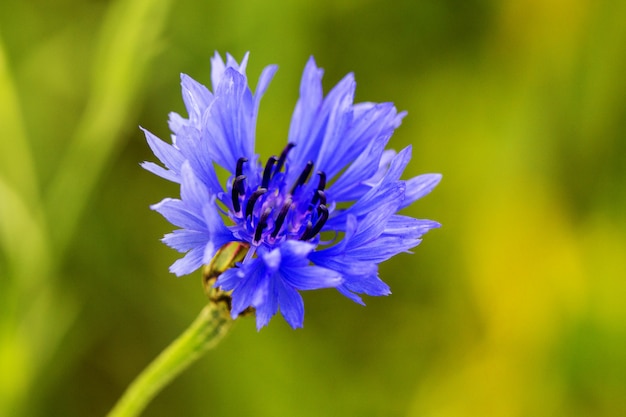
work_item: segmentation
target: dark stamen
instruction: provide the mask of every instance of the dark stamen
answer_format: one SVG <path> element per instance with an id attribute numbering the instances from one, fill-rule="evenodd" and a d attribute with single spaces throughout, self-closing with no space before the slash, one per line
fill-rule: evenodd
<path id="1" fill-rule="evenodd" d="M 283 205 L 275 221 L 275 225 L 271 235 L 274 239 L 277 236 L 280 230 L 291 207 L 292 201 L 291 199 L 288 199 Z"/>
<path id="2" fill-rule="evenodd" d="M 291 191 L 292 195 L 298 187 L 303 185 L 305 183 L 309 176 L 313 168 L 313 161 L 308 161 L 304 169 L 298 178 Z"/>
<path id="3" fill-rule="evenodd" d="M 267 227 L 267 219 L 269 216 L 271 212 L 271 208 L 268 208 L 263 211 L 256 228 L 255 231 L 254 242 L 258 243 L 261 239 L 263 230 Z"/>
<path id="4" fill-rule="evenodd" d="M 239 196 L 245 193 L 243 181 L 246 179 L 246 175 L 238 175 L 233 181 L 232 185 L 231 198 L 232 196 L 233 209 L 235 213 L 239 213 L 241 208 L 239 200 Z"/>
<path id="5" fill-rule="evenodd" d="M 318 189 L 314 195 L 312 202 L 312 205 L 315 205 L 319 200 L 320 204 L 321 205 L 326 205 L 326 196 L 324 192 L 325 191 L 319 190 Z"/>
<path id="6" fill-rule="evenodd" d="M 308 240 L 312 238 L 319 233 L 322 228 L 326 222 L 329 216 L 328 210 L 326 206 L 322 204 L 318 207 L 318 212 L 320 215 L 314 227 L 310 228 L 309 229 L 310 221 L 305 231 L 305 232 L 300 239 L 304 241 Z"/>
<path id="7" fill-rule="evenodd" d="M 250 197 L 248 200 L 246 207 L 245 217 L 251 216 L 254 208 L 254 206 L 258 198 L 266 192 L 268 190 L 264 188 L 260 188 L 255 191 L 254 192 Z"/>
<path id="8" fill-rule="evenodd" d="M 233 188 L 237 190 L 240 196 L 241 195 L 245 194 L 244 180 L 248 177 L 244 175 L 238 175 L 233 181 Z"/>
<path id="9" fill-rule="evenodd" d="M 242 157 L 238 159 L 236 167 L 236 175 L 237 177 L 243 174 L 243 164 L 248 161 L 248 159 L 244 157 Z"/>
<path id="10" fill-rule="evenodd" d="M 325 172 L 321 171 L 316 172 L 319 176 L 320 177 L 317 189 L 321 191 L 322 191 L 325 189 L 326 183 L 326 176 Z"/>
<path id="11" fill-rule="evenodd" d="M 277 156 L 273 156 L 268 159 L 268 160 L 265 166 L 263 174 L 262 184 L 262 188 L 268 188 L 271 177 L 272 169 L 277 160 Z"/>
<path id="12" fill-rule="evenodd" d="M 235 213 L 239 213 L 241 208 L 239 200 L 239 195 L 237 191 L 237 188 L 233 185 L 231 197 L 232 197 L 232 201 L 233 209 Z"/>
<path id="13" fill-rule="evenodd" d="M 310 237 L 308 237 L 313 227 L 313 225 L 311 221 L 308 221 L 307 224 L 306 228 L 300 239 L 302 241 L 304 241 L 310 239 Z"/>
<path id="14" fill-rule="evenodd" d="M 283 151 L 277 163 L 276 168 L 274 172 L 277 173 L 281 170 L 285 162 L 287 155 L 291 149 L 296 145 L 292 143 L 288 143 L 288 144 Z"/>
<path id="15" fill-rule="evenodd" d="M 326 200 L 323 191 L 325 189 L 326 183 L 326 175 L 323 171 L 319 171 L 316 173 L 320 176 L 317 190 L 314 194 L 311 204 L 314 206 L 320 198 L 323 198 L 323 201 L 319 204 L 326 204 Z"/>

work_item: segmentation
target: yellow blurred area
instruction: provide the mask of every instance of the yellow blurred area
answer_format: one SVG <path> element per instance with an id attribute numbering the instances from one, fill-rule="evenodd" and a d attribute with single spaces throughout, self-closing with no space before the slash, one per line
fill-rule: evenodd
<path id="1" fill-rule="evenodd" d="M 509 191 L 476 204 L 469 216 L 475 222 L 468 229 L 464 242 L 468 249 L 466 261 L 472 296 L 479 311 L 481 324 L 479 340 L 473 345 L 460 350 L 444 379 L 439 374 L 419 384 L 421 388 L 415 402 L 414 415 L 426 416 L 493 415 L 521 416 L 526 415 L 551 415 L 563 401 L 563 387 L 546 372 L 556 343 L 563 337 L 562 331 L 564 324 L 584 313 L 589 308 L 588 289 L 580 256 L 581 248 L 570 226 L 564 223 L 562 210 L 538 184 L 509 183 L 515 192 Z M 528 409 L 534 404 L 542 404 L 543 409 Z M 453 403 L 443 401 L 454 397 Z"/>
<path id="2" fill-rule="evenodd" d="M 395 149 L 414 146 L 406 176 L 441 171 L 444 179 L 434 192 L 406 210 L 408 215 L 440 221 L 443 227 L 428 234 L 412 256 L 403 254 L 382 265 L 380 275 L 393 288 L 391 297 L 366 299 L 365 309 L 328 290 L 305 293 L 305 328 L 294 332 L 278 317 L 258 334 L 251 319 L 239 319 L 230 336 L 215 350 L 164 391 L 146 411 L 145 416 L 403 416 L 418 417 L 626 416 L 626 14 L 626 2 L 601 1 L 379 0 L 233 2 L 149 0 L 29 2 L 6 0 L 0 6 L 0 416 L 103 416 L 135 375 L 194 318 L 205 302 L 198 275 L 176 279 L 166 270 L 178 255 L 157 240 L 172 228 L 148 206 L 178 193 L 176 186 L 139 169 L 138 162 L 154 160 L 138 128 L 139 124 L 167 140 L 169 111 L 184 112 L 179 85 L 181 71 L 208 85 L 212 51 L 231 52 L 237 59 L 251 51 L 248 75 L 253 86 L 263 66 L 276 62 L 281 67 L 264 97 L 258 125 L 257 147 L 263 158 L 283 148 L 302 70 L 310 54 L 324 70 L 326 91 L 349 71 L 356 73 L 358 101 L 391 101 L 409 113 L 389 144 Z"/>

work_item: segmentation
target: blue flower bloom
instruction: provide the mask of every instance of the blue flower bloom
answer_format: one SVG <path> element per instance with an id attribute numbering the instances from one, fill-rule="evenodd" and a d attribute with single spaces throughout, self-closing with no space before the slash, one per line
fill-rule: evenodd
<path id="1" fill-rule="evenodd" d="M 304 315 L 303 301 L 298 291 L 322 288 L 335 288 L 352 300 L 362 303 L 359 294 L 377 296 L 390 294 L 389 287 L 378 277 L 378 264 L 419 244 L 423 233 L 440 226 L 437 222 L 412 218 L 396 213 L 432 190 L 442 177 L 438 174 L 425 174 L 406 180 L 399 179 L 411 157 L 410 146 L 398 153 L 384 148 L 406 113 L 398 113 L 392 103 L 353 103 L 355 87 L 354 75 L 348 74 L 325 97 L 322 90 L 322 70 L 310 59 L 305 67 L 300 87 L 300 95 L 291 122 L 287 144 L 281 153 L 262 163 L 254 151 L 256 122 L 260 101 L 276 70 L 274 65 L 263 70 L 254 93 L 249 89 L 246 73 L 247 53 L 240 64 L 228 54 L 225 63 L 217 53 L 212 59 L 212 92 L 186 75 L 182 75 L 182 91 L 188 118 L 172 113 L 168 122 L 173 133 L 171 145 L 144 130 L 148 144 L 165 167 L 146 161 L 143 168 L 181 185 L 181 199 L 167 198 L 151 207 L 180 229 L 164 236 L 163 242 L 186 255 L 169 269 L 178 276 L 188 274 L 209 262 L 221 246 L 234 240 L 250 245 L 246 257 L 238 266 L 223 273 L 214 285 L 232 293 L 232 317 L 236 317 L 248 307 L 256 308 L 257 329 L 265 326 L 278 309 L 292 328 L 302 327 Z M 230 177 L 223 185 L 216 174 L 215 164 L 230 172 Z"/>

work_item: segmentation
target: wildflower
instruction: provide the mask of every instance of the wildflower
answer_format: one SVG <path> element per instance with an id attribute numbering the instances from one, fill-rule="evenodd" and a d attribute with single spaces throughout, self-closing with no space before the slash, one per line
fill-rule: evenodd
<path id="1" fill-rule="evenodd" d="M 286 147 L 263 164 L 254 150 L 256 123 L 260 101 L 277 68 L 270 65 L 263 70 L 254 93 L 249 89 L 246 73 L 247 53 L 239 65 L 229 54 L 225 63 L 216 53 L 212 60 L 212 92 L 186 75 L 182 75 L 182 90 L 188 118 L 172 113 L 168 122 L 173 133 L 171 145 L 144 130 L 149 145 L 164 167 L 148 162 L 143 163 L 145 169 L 181 185 L 181 199 L 167 198 L 151 207 L 180 229 L 164 236 L 163 242 L 186 255 L 169 268 L 178 276 L 189 274 L 210 261 L 218 249 L 228 242 L 237 241 L 250 246 L 247 255 L 239 265 L 222 273 L 215 285 L 232 292 L 232 318 L 251 306 L 256 310 L 257 329 L 265 326 L 278 309 L 292 328 L 302 327 L 304 315 L 303 301 L 298 291 L 322 288 L 335 288 L 350 299 L 363 304 L 359 294 L 378 296 L 391 294 L 389 288 L 378 276 L 378 264 L 419 244 L 424 233 L 439 226 L 437 222 L 412 218 L 396 213 L 432 190 L 442 177 L 438 174 L 425 174 L 406 180 L 399 179 L 411 157 L 411 146 L 397 153 L 384 148 L 406 113 L 398 113 L 392 103 L 353 103 L 355 84 L 353 74 L 348 74 L 324 98 L 321 82 L 323 72 L 311 57 L 305 67 L 300 86 L 300 95 L 291 122 Z M 215 164 L 227 170 L 231 177 L 223 185 L 216 174 Z"/>

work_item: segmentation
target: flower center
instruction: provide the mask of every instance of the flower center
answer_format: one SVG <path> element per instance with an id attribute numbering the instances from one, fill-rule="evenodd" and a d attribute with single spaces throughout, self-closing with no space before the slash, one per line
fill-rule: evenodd
<path id="1" fill-rule="evenodd" d="M 283 167 L 288 170 L 286 159 L 289 151 L 296 145 L 289 143 L 279 157 L 273 156 L 268 159 L 263 170 L 259 185 L 254 187 L 254 181 L 249 181 L 243 170 L 244 165 L 248 160 L 244 157 L 238 159 L 235 174 L 231 186 L 232 211 L 229 211 L 229 216 L 255 247 L 263 243 L 271 245 L 278 241 L 293 239 L 308 241 L 318 235 L 329 216 L 324 190 L 326 185 L 326 174 L 321 171 L 316 172 L 319 177 L 317 187 L 308 186 L 314 163 L 309 160 L 293 184 L 287 184 L 285 173 L 281 172 Z"/>

